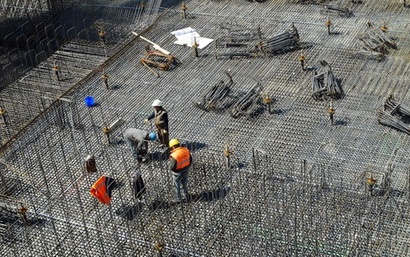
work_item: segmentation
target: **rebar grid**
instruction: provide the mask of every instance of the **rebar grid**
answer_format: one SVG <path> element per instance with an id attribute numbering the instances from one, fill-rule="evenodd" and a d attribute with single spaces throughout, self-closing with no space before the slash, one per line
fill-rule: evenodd
<path id="1" fill-rule="evenodd" d="M 346 36 L 327 37 L 320 14 L 313 15 L 316 6 L 294 5 L 295 11 L 290 12 L 288 2 L 244 3 L 230 1 L 217 15 L 212 11 L 219 8 L 220 2 L 189 1 L 188 20 L 181 20 L 179 7 L 163 16 L 145 36 L 175 54 L 182 61 L 182 65 L 155 78 L 139 64 L 145 42 L 138 40 L 105 66 L 113 87 L 106 91 L 98 72 L 81 81 L 74 92 L 64 95 L 69 101 L 60 100 L 45 112 L 22 133 L 12 146 L 2 151 L 5 177 L 24 181 L 12 194 L 26 201 L 29 207 L 28 214 L 34 225 L 22 227 L 17 219 L 10 223 L 9 241 L 4 244 L 3 251 L 10 256 L 87 255 L 123 255 L 154 256 L 158 254 L 152 245 L 157 241 L 166 245 L 160 254 L 182 256 L 375 256 L 408 256 L 408 215 L 409 183 L 408 136 L 377 124 L 375 114 L 387 94 L 399 92 L 401 102 L 409 102 L 406 85 L 409 64 L 394 54 L 381 63 L 351 58 L 350 53 L 355 49 L 354 37 L 369 18 L 381 18 L 372 6 L 369 14 L 359 13 L 355 20 L 345 19 L 338 29 Z M 301 40 L 313 44 L 306 50 L 307 66 L 313 66 L 324 59 L 330 63 L 335 74 L 343 78 L 344 98 L 334 103 L 336 126 L 329 126 L 325 103 L 317 103 L 310 96 L 310 72 L 302 72 L 297 62 L 297 52 L 291 52 L 266 59 L 215 60 L 212 56 L 215 50 L 211 45 L 200 52 L 201 58 L 194 58 L 190 49 L 175 46 L 170 31 L 189 26 L 200 29 L 199 34 L 215 39 L 222 31 L 206 29 L 201 23 L 215 29 L 229 18 L 233 23 L 253 27 L 262 23 L 261 30 L 273 34 L 294 21 L 301 35 Z M 166 159 L 154 145 L 150 145 L 152 162 L 139 166 L 132 160 L 130 151 L 121 139 L 121 132 L 129 126 L 153 131 L 153 126 L 141 123 L 151 111 L 150 103 L 157 98 L 161 98 L 170 114 L 170 136 L 181 138 L 192 150 L 195 165 L 190 170 L 189 185 L 194 201 L 172 206 L 172 177 L 166 170 Z M 201 91 L 225 77 L 222 72 L 231 68 L 234 81 L 233 90 L 239 94 L 248 91 L 258 80 L 275 100 L 272 108 L 277 111 L 273 116 L 262 110 L 252 119 L 231 119 L 227 113 L 205 113 L 193 107 L 191 102 Z M 110 174 L 120 182 L 111 207 L 101 206 L 88 193 L 89 188 L 101 174 Z M 130 177 L 137 170 L 141 171 L 147 186 L 146 203 L 138 204 L 131 195 Z M 390 186 L 378 191 L 369 191 L 367 179 L 374 178 L 379 189 L 388 163 L 394 166 Z M 111 144 L 107 145 L 101 129 L 120 117 L 127 122 L 111 135 Z M 97 162 L 97 174 L 85 175 L 83 169 L 84 159 L 89 154 L 95 154 Z M 226 143 L 233 149 L 233 169 L 226 169 L 223 150 Z M 83 97 L 93 94 L 98 104 L 92 108 L 84 107 Z M 263 15 L 259 19 L 246 17 L 262 7 Z M 401 8 L 395 21 L 399 23 Z"/>

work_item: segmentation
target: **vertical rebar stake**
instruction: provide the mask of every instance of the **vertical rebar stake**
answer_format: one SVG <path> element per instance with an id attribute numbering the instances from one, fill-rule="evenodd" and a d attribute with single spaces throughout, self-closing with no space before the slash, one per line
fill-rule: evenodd
<path id="1" fill-rule="evenodd" d="M 327 27 L 328 31 L 328 35 L 332 34 L 331 33 L 331 29 L 332 23 L 330 19 L 329 20 L 329 16 L 327 20 L 325 23 Z"/>
<path id="2" fill-rule="evenodd" d="M 335 108 L 333 107 L 333 103 L 331 99 L 329 106 L 328 111 L 331 125 L 334 125 L 334 118 Z"/>
<path id="3" fill-rule="evenodd" d="M 164 244 L 160 243 L 162 242 L 156 241 L 154 244 L 154 248 L 157 252 L 157 256 L 160 257 L 164 256 L 162 255 L 162 251 L 164 247 Z"/>
<path id="4" fill-rule="evenodd" d="M 302 51 L 300 51 L 298 58 L 300 62 L 300 63 L 303 71 L 307 70 L 305 68 L 305 56 L 304 56 Z"/>
<path id="5" fill-rule="evenodd" d="M 184 1 L 181 6 L 183 19 L 187 20 L 186 19 L 186 13 L 187 7 Z"/>
<path id="6" fill-rule="evenodd" d="M 229 169 L 232 167 L 231 164 L 230 156 L 231 156 L 233 152 L 231 150 L 230 152 L 229 145 L 227 144 L 225 144 L 225 148 L 224 152 L 225 160 L 226 168 Z"/>
<path id="7" fill-rule="evenodd" d="M 103 127 L 102 131 L 105 136 L 106 140 L 106 143 L 109 144 L 110 144 L 110 128 L 106 126 L 104 127 Z"/>
<path id="8" fill-rule="evenodd" d="M 381 31 L 385 33 L 388 29 L 387 25 L 385 21 L 384 20 L 382 26 L 380 26 L 380 30 L 383 30 Z"/>
<path id="9" fill-rule="evenodd" d="M 102 74 L 101 78 L 103 81 L 107 90 L 109 89 L 109 86 L 108 81 L 109 75 L 105 73 L 107 72 L 103 71 L 103 76 Z"/>
<path id="10" fill-rule="evenodd" d="M 266 94 L 266 95 L 263 96 L 263 101 L 265 104 L 267 108 L 269 114 L 272 114 L 271 106 L 273 102 L 272 98 Z"/>
<path id="11" fill-rule="evenodd" d="M 4 108 L 0 107 L 0 122 L 2 122 L 6 128 L 8 125 L 8 123 L 6 115 L 6 110 Z"/>
<path id="12" fill-rule="evenodd" d="M 54 62 L 53 69 L 53 70 L 56 76 L 58 82 L 59 81 L 60 81 L 59 69 L 60 69 L 58 65 L 55 63 Z"/>
<path id="13" fill-rule="evenodd" d="M 192 46 L 194 50 L 195 56 L 195 57 L 199 57 L 198 48 L 199 45 L 196 40 L 196 37 L 194 37 L 194 44 Z"/>

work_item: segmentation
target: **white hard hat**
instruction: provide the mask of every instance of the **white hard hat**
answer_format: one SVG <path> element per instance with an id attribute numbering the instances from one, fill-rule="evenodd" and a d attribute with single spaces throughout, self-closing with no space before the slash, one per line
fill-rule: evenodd
<path id="1" fill-rule="evenodd" d="M 153 101 L 152 106 L 155 107 L 155 106 L 162 107 L 163 104 L 161 100 L 157 99 Z"/>

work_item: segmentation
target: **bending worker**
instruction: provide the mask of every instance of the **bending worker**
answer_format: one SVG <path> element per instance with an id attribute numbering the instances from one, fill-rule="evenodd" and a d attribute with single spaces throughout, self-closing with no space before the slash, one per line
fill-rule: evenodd
<path id="1" fill-rule="evenodd" d="M 192 162 L 192 157 L 188 148 L 181 146 L 178 139 L 171 139 L 169 145 L 171 152 L 169 159 L 170 161 L 169 168 L 172 172 L 174 176 L 175 192 L 175 202 L 178 203 L 182 200 L 187 200 L 188 196 L 189 198 L 187 185 L 188 171 L 190 166 Z M 181 193 L 181 186 L 183 191 Z"/>
<path id="2" fill-rule="evenodd" d="M 139 163 L 148 161 L 147 160 L 148 146 L 148 140 L 152 141 L 156 139 L 156 134 L 152 132 L 150 133 L 146 132 L 146 131 L 134 128 L 128 128 L 123 134 L 123 136 L 125 141 L 131 149 L 133 156 Z"/>
<path id="3" fill-rule="evenodd" d="M 168 116 L 167 112 L 163 107 L 163 102 L 157 99 L 152 104 L 154 111 L 151 115 L 147 117 L 144 121 L 146 123 L 153 118 L 154 118 L 154 123 L 157 129 L 158 138 L 161 144 L 165 146 L 166 147 L 168 147 L 169 142 L 168 121 Z"/>

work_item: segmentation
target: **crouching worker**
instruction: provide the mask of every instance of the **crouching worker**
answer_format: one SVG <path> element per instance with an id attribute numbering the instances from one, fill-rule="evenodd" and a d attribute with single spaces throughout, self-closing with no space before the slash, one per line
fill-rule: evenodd
<path id="1" fill-rule="evenodd" d="M 169 145 L 171 152 L 169 159 L 170 159 L 169 168 L 172 172 L 174 176 L 175 194 L 175 202 L 178 203 L 182 200 L 190 201 L 189 200 L 188 190 L 187 186 L 188 172 L 190 166 L 192 162 L 192 157 L 188 148 L 181 146 L 178 139 L 171 139 Z M 182 187 L 182 192 L 180 191 Z"/>
<path id="2" fill-rule="evenodd" d="M 149 139 L 151 141 L 156 140 L 156 134 L 152 132 L 150 133 L 146 132 L 146 131 L 134 128 L 128 128 L 123 134 L 123 136 L 126 143 L 127 143 L 131 150 L 134 158 L 140 163 L 145 162 L 149 159 L 147 157 L 148 149 L 148 143 Z"/>
<path id="3" fill-rule="evenodd" d="M 116 184 L 115 179 L 107 176 L 101 176 L 92 186 L 90 189 L 90 194 L 97 199 L 97 200 L 106 205 L 110 205 L 112 198 L 112 191 L 116 186 Z"/>

